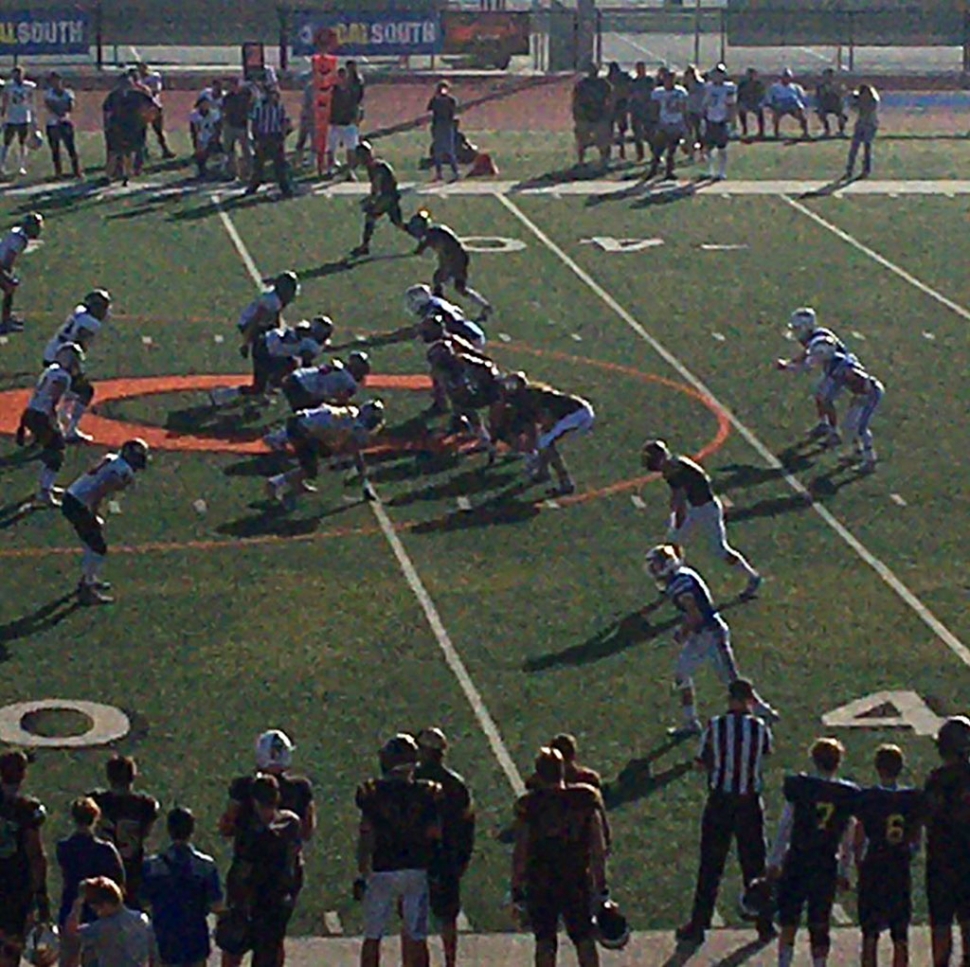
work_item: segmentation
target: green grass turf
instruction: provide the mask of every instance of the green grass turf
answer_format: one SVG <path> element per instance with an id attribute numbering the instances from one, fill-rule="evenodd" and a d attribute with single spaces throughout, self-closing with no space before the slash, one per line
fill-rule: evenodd
<path id="1" fill-rule="evenodd" d="M 215 541 L 224 546 L 113 555 L 107 568 L 121 599 L 111 610 L 70 611 L 57 622 L 43 610 L 74 585 L 76 557 L 60 554 L 2 558 L 0 703 L 53 696 L 105 701 L 131 711 L 136 729 L 118 747 L 139 757 L 146 786 L 165 803 L 190 802 L 201 816 L 201 843 L 226 857 L 213 832 L 228 778 L 249 766 L 252 737 L 270 724 L 292 732 L 324 806 L 295 932 L 320 932 L 323 911 L 338 910 L 349 931 L 360 925 L 346 888 L 353 876 L 354 784 L 372 770 L 380 738 L 399 728 L 441 722 L 453 738 L 453 763 L 469 778 L 480 806 L 480 838 L 465 905 L 475 929 L 508 929 L 499 904 L 507 876 L 506 830 L 511 793 L 370 513 L 339 475 L 323 475 L 320 492 L 284 515 L 266 506 L 260 483 L 273 458 L 162 453 L 108 526 L 115 545 Z M 957 388 L 967 367 L 964 321 L 776 199 L 700 198 L 668 205 L 523 198 L 514 202 L 672 350 L 876 553 L 960 636 L 970 637 L 964 605 L 967 552 L 965 405 Z M 646 626 L 629 615 L 654 595 L 639 566 L 644 549 L 663 535 L 666 494 L 656 482 L 642 487 L 643 511 L 624 492 L 556 510 L 536 506 L 534 492 L 518 492 L 520 465 L 504 462 L 483 473 L 480 458 L 426 464 L 407 456 L 377 465 L 374 478 L 411 557 L 522 773 L 539 743 L 561 728 L 577 732 L 586 759 L 613 781 L 614 885 L 638 928 L 669 926 L 685 915 L 691 889 L 702 784 L 688 769 L 692 748 L 664 749 L 663 728 L 673 719 L 671 614 L 661 611 Z M 735 433 L 707 463 L 734 503 L 730 536 L 769 576 L 761 600 L 742 607 L 731 601 L 742 583 L 699 547 L 690 552 L 725 603 L 740 665 L 784 711 L 767 797 L 774 818 L 782 772 L 804 766 L 804 751 L 828 709 L 878 689 L 911 689 L 944 714 L 968 707 L 966 669 Z M 98 378 L 176 373 L 241 372 L 232 323 L 254 289 L 216 213 L 203 197 L 155 202 L 149 196 L 46 206 L 45 244 L 23 260 L 21 304 L 31 328 L 1 348 L 3 388 L 30 383 L 45 340 L 76 299 L 95 284 L 110 286 L 117 316 L 91 353 L 90 372 Z M 590 397 L 599 412 L 594 433 L 563 448 L 583 491 L 636 476 L 636 448 L 646 434 L 662 433 L 679 449 L 693 453 L 714 436 L 717 421 L 700 403 L 653 378 L 679 378 L 496 200 L 434 199 L 434 214 L 467 235 L 504 235 L 527 242 L 521 253 L 475 255 L 472 280 L 499 308 L 489 332 L 496 360 Z M 298 314 L 326 311 L 338 321 L 338 338 L 393 329 L 402 323 L 401 295 L 432 263 L 407 257 L 374 259 L 345 272 L 335 264 L 358 238 L 359 214 L 354 200 L 308 197 L 293 203 L 230 206 L 233 220 L 263 272 L 294 266 L 304 279 Z M 781 337 L 789 309 L 812 302 L 887 383 L 887 399 L 874 425 L 884 464 L 872 479 L 836 474 L 833 456 L 790 449 L 812 418 L 809 381 L 773 373 L 769 362 L 793 347 Z M 965 201 L 879 198 L 812 201 L 812 208 L 961 302 L 966 282 L 946 248 L 965 222 Z M 103 750 L 41 753 L 30 784 L 51 806 L 50 838 L 67 832 L 66 802 L 99 780 Z M 202 394 L 171 394 L 109 404 L 104 415 L 180 428 L 201 416 Z M 0 531 L 0 554 L 73 546 L 72 534 L 57 514 L 39 514 Z M 0 447 L 4 505 L 30 494 L 37 470 L 6 440 Z M 897 732 L 846 732 L 850 774 L 865 778 L 874 747 Z M 421 372 L 423 356 L 410 344 L 372 350 L 380 372 Z M 608 233 L 620 237 L 661 237 L 663 247 L 613 256 L 579 240 Z M 385 393 L 393 427 L 414 419 L 425 401 L 416 393 Z M 904 740 L 915 778 L 934 763 L 928 738 Z M 281 402 L 250 419 L 236 406 L 223 415 L 248 427 L 270 425 L 284 412 Z M 378 255 L 406 253 L 408 241 L 382 225 L 373 245 Z M 698 679 L 703 714 L 719 708 L 719 687 L 706 670 Z M 71 480 L 94 456 L 73 447 L 63 477 Z M 703 252 L 706 242 L 747 244 L 738 252 Z M 735 919 L 731 889 L 719 906 L 728 922 Z M 459 513 L 456 497 L 468 495 L 477 509 Z M 280 541 L 224 545 L 250 536 Z"/>

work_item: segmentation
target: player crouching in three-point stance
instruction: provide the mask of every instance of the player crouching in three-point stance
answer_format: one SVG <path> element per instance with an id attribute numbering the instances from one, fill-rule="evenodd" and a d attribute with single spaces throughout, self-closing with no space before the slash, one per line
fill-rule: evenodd
<path id="1" fill-rule="evenodd" d="M 357 471 L 362 481 L 364 499 L 376 501 L 376 495 L 367 478 L 362 448 L 370 436 L 377 432 L 384 424 L 384 404 L 379 400 L 371 400 L 358 407 L 325 404 L 314 409 L 300 411 L 288 419 L 286 426 L 286 441 L 292 448 L 300 465 L 296 469 L 270 477 L 266 482 L 267 495 L 281 503 L 294 489 L 315 493 L 316 487 L 307 482 L 316 478 L 319 471 L 319 459 L 349 454 L 353 457 Z"/>
<path id="2" fill-rule="evenodd" d="M 713 492 L 711 478 L 700 465 L 685 456 L 673 456 L 663 440 L 650 440 L 643 445 L 641 458 L 644 468 L 661 473 L 671 490 L 670 506 L 671 514 L 668 538 L 672 543 L 682 546 L 692 532 L 699 529 L 704 531 L 715 553 L 729 565 L 743 572 L 749 579 L 741 595 L 742 601 L 755 597 L 763 578 L 739 552 L 727 543 L 722 502 Z"/>
<path id="3" fill-rule="evenodd" d="M 660 601 L 646 607 L 643 612 L 651 610 L 668 598 L 683 614 L 683 621 L 673 638 L 681 647 L 675 670 L 675 682 L 680 693 L 684 725 L 667 730 L 671 737 L 680 739 L 702 734 L 702 727 L 696 712 L 693 674 L 703 662 L 710 661 L 725 686 L 740 677 L 732 650 L 728 625 L 718 611 L 708 588 L 700 574 L 684 565 L 681 548 L 673 543 L 654 546 L 645 556 L 646 573 L 656 584 L 662 595 Z M 770 723 L 779 719 L 780 715 L 755 692 L 752 703 L 755 715 Z"/>
<path id="4" fill-rule="evenodd" d="M 776 838 L 768 862 L 767 877 L 777 883 L 777 900 L 780 929 L 778 952 L 778 967 L 790 967 L 794 954 L 794 945 L 803 907 L 807 906 L 807 918 L 813 967 L 825 967 L 830 947 L 830 919 L 837 888 L 848 888 L 847 874 L 853 836 L 852 815 L 860 789 L 855 783 L 835 778 L 846 750 L 837 739 L 818 738 L 809 751 L 816 773 L 786 776 L 784 783 L 785 803 Z"/>
<path id="5" fill-rule="evenodd" d="M 428 212 L 422 209 L 408 220 L 407 231 L 420 242 L 414 253 L 419 256 L 429 249 L 436 254 L 438 262 L 432 281 L 434 295 L 441 298 L 445 283 L 452 281 L 457 292 L 474 302 L 481 311 L 479 321 L 486 322 L 492 308 L 487 299 L 468 285 L 469 254 L 462 242 L 448 226 L 432 223 Z"/>
<path id="6" fill-rule="evenodd" d="M 591 404 L 582 397 L 565 393 L 550 386 L 529 380 L 522 371 L 504 376 L 501 381 L 501 400 L 493 409 L 493 438 L 519 441 L 529 455 L 526 470 L 533 484 L 550 480 L 549 466 L 555 471 L 558 483 L 555 494 L 568 495 L 575 492 L 576 485 L 556 445 L 569 434 L 584 434 L 591 430 L 595 421 L 595 413 Z"/>
<path id="7" fill-rule="evenodd" d="M 84 358 L 83 350 L 75 343 L 65 343 L 57 351 L 51 364 L 46 367 L 37 382 L 33 393 L 21 417 L 16 437 L 17 445 L 25 445 L 28 431 L 41 449 L 40 460 L 42 467 L 40 474 L 38 491 L 31 504 L 34 509 L 60 506 L 63 490 L 54 486 L 54 481 L 64 462 L 65 439 L 58 416 L 58 408 L 76 382 L 83 382 L 82 366 Z"/>
<path id="8" fill-rule="evenodd" d="M 103 500 L 129 487 L 134 481 L 135 473 L 146 468 L 149 460 L 149 447 L 141 438 L 124 442 L 118 453 L 108 453 L 94 466 L 69 487 L 63 498 L 62 513 L 74 528 L 84 547 L 80 580 L 77 590 L 80 603 L 85 606 L 111 603 L 114 599 L 104 593 L 111 585 L 99 579 L 99 573 L 107 552 L 107 546 L 103 532 L 104 520 L 98 513 Z"/>
<path id="9" fill-rule="evenodd" d="M 88 293 L 78 305 L 45 347 L 43 361 L 45 368 L 55 362 L 58 351 L 65 345 L 72 343 L 78 345 L 86 354 L 96 338 L 103 324 L 110 317 L 111 297 L 107 290 L 97 289 Z M 92 437 L 78 428 L 79 421 L 90 406 L 94 396 L 94 387 L 82 374 L 73 378 L 69 392 L 65 394 L 60 409 L 60 416 L 64 424 L 65 441 L 69 443 L 90 442 Z"/>

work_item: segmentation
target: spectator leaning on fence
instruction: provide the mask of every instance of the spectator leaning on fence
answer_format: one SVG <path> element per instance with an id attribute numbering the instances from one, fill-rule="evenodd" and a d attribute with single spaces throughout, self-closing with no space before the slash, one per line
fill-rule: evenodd
<path id="1" fill-rule="evenodd" d="M 851 105 L 858 112 L 847 161 L 846 178 L 852 178 L 859 147 L 863 148 L 863 163 L 861 177 L 868 177 L 872 168 L 872 145 L 878 129 L 878 111 L 880 99 L 876 89 L 868 84 L 863 84 L 851 95 Z"/>
<path id="2" fill-rule="evenodd" d="M 74 178 L 80 178 L 82 173 L 76 148 L 74 124 L 71 117 L 75 104 L 75 96 L 72 90 L 64 86 L 62 76 L 56 71 L 52 71 L 48 78 L 48 86 L 44 93 L 44 103 L 47 111 L 46 130 L 55 176 L 60 178 L 63 172 L 62 168 L 61 145 L 65 149 L 70 159 Z"/>
<path id="3" fill-rule="evenodd" d="M 785 68 L 777 82 L 772 85 L 768 92 L 767 103 L 772 115 L 773 131 L 775 138 L 780 137 L 780 122 L 783 117 L 788 116 L 794 117 L 801 127 L 803 137 L 809 137 L 807 115 L 806 111 L 807 105 L 804 89 L 794 81 L 793 74 L 790 68 Z"/>

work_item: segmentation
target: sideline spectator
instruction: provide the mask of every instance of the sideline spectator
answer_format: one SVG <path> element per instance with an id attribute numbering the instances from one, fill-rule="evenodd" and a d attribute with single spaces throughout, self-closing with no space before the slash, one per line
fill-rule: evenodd
<path id="1" fill-rule="evenodd" d="M 602 166 L 608 165 L 611 154 L 613 105 L 613 87 L 606 78 L 600 77 L 598 67 L 591 62 L 586 76 L 578 81 L 572 91 L 572 106 L 578 166 L 585 165 L 586 150 L 593 145 L 598 149 Z"/>
<path id="2" fill-rule="evenodd" d="M 287 925 L 293 913 L 303 882 L 303 863 L 301 849 L 301 821 L 295 813 L 280 808 L 280 786 L 275 776 L 262 774 L 255 777 L 251 785 L 251 808 L 239 827 L 235 840 L 233 860 L 225 883 L 229 908 L 247 917 L 253 967 L 279 967 L 284 961 L 284 947 Z M 238 963 L 241 958 L 230 956 L 229 961 Z"/>
<path id="3" fill-rule="evenodd" d="M 830 115 L 835 115 L 837 120 L 840 138 L 844 136 L 848 119 L 844 105 L 845 93 L 842 85 L 835 77 L 833 68 L 826 68 L 822 73 L 822 77 L 815 90 L 816 114 L 823 127 L 825 137 L 831 137 L 831 129 L 829 119 Z"/>
<path id="4" fill-rule="evenodd" d="M 706 91 L 705 86 L 705 81 L 701 76 L 696 66 L 691 64 L 686 67 L 683 77 L 683 85 L 688 94 L 686 111 L 687 121 L 687 133 L 688 143 L 685 149 L 692 161 L 698 152 L 704 152 L 704 111 Z"/>
<path id="5" fill-rule="evenodd" d="M 764 759 L 773 751 L 770 728 L 754 715 L 756 693 L 751 682 L 738 678 L 728 686 L 728 712 L 711 719 L 704 732 L 696 765 L 707 773 L 708 795 L 702 818 L 699 865 L 691 918 L 675 932 L 678 941 L 699 945 L 704 942 L 706 930 L 710 928 L 719 888 L 732 840 L 736 841 L 745 890 L 765 872 L 766 848 L 762 795 Z M 762 915 L 757 924 L 759 940 L 765 944 L 776 935 L 769 916 Z"/>
<path id="6" fill-rule="evenodd" d="M 342 150 L 348 176 L 352 179 L 357 180 L 352 170 L 355 162 L 354 155 L 359 141 L 356 120 L 358 108 L 346 69 L 342 67 L 337 70 L 336 83 L 332 92 L 331 113 L 327 150 L 328 177 L 344 164 L 338 158 L 338 152 Z"/>
<path id="7" fill-rule="evenodd" d="M 210 158 L 223 157 L 223 151 L 221 139 L 222 121 L 221 112 L 207 100 L 201 100 L 189 116 L 190 134 L 193 146 L 193 154 L 199 180 L 205 180 L 208 176 L 207 164 Z"/>
<path id="8" fill-rule="evenodd" d="M 121 887 L 107 877 L 102 876 L 81 881 L 79 892 L 65 924 L 66 936 L 79 941 L 82 949 L 82 959 L 86 961 L 85 954 L 92 954 L 99 967 L 149 967 L 155 963 L 155 948 L 154 935 L 147 915 L 124 906 Z M 87 904 L 97 917 L 93 922 L 81 924 L 82 909 Z"/>
<path id="9" fill-rule="evenodd" d="M 430 908 L 440 927 L 446 967 L 455 967 L 458 947 L 457 917 L 461 909 L 460 886 L 472 856 L 475 832 L 475 813 L 471 794 L 463 778 L 443 763 L 448 743 L 444 732 L 437 728 L 424 728 L 417 734 L 418 760 L 415 779 L 438 783 L 441 787 L 441 843 L 428 868 Z"/>
<path id="10" fill-rule="evenodd" d="M 353 885 L 354 898 L 363 902 L 364 938 L 360 958 L 361 967 L 378 967 L 380 956 L 380 944 L 396 911 L 402 916 L 402 961 L 410 967 L 427 967 L 429 960 L 427 940 L 429 899 L 428 870 L 442 833 L 439 809 L 441 786 L 414 778 L 419 749 L 412 735 L 401 733 L 386 742 L 379 754 L 381 777 L 365 781 L 357 790 L 356 803 L 361 812 L 357 850 L 358 876 Z"/>
<path id="11" fill-rule="evenodd" d="M 44 94 L 44 103 L 48 113 L 46 124 L 46 132 L 56 179 L 62 177 L 61 144 L 65 149 L 71 162 L 73 177 L 78 178 L 83 177 L 76 148 L 74 124 L 71 117 L 75 104 L 75 96 L 72 90 L 64 86 L 62 75 L 56 71 L 52 71 L 48 77 L 49 85 Z"/>
<path id="12" fill-rule="evenodd" d="M 581 967 L 598 967 L 599 960 L 595 937 L 593 915 L 606 891 L 606 850 L 601 817 L 601 801 L 596 789 L 586 785 L 566 785 L 565 765 L 560 751 L 546 747 L 541 749 L 535 762 L 536 786 L 519 798 L 516 804 L 516 824 L 511 883 L 513 904 L 526 909 L 535 939 L 537 965 L 555 965 L 558 946 L 558 924 L 561 916 Z"/>
<path id="13" fill-rule="evenodd" d="M 442 178 L 442 165 L 446 162 L 450 165 L 454 181 L 458 179 L 459 173 L 456 154 L 455 133 L 455 124 L 458 112 L 458 102 L 450 92 L 450 87 L 446 81 L 441 81 L 436 85 L 435 93 L 429 101 L 426 108 L 431 115 L 432 159 L 435 173 L 433 180 L 439 182 Z"/>
<path id="14" fill-rule="evenodd" d="M 629 111 L 637 162 L 645 161 L 645 144 L 649 146 L 652 142 L 655 134 L 656 118 L 655 104 L 652 100 L 652 95 L 656 82 L 655 78 L 647 73 L 645 61 L 638 61 L 635 65 L 635 75 L 630 84 L 629 103 Z"/>
<path id="15" fill-rule="evenodd" d="M 878 113 L 880 98 L 874 86 L 863 83 L 852 95 L 851 102 L 857 113 L 857 119 L 854 128 L 846 166 L 846 178 L 852 178 L 859 147 L 863 147 L 863 162 L 861 175 L 864 179 L 872 173 L 872 146 L 878 130 Z"/>
<path id="16" fill-rule="evenodd" d="M 312 73 L 302 89 L 297 141 L 294 150 L 294 165 L 302 168 L 306 163 L 305 152 L 309 143 L 311 159 L 315 160 L 316 155 L 315 134 L 315 112 L 316 90 L 314 79 Z"/>
<path id="17" fill-rule="evenodd" d="M 44 806 L 36 799 L 20 792 L 28 769 L 28 758 L 23 752 L 6 752 L 0 758 L 0 826 L 3 830 L 5 847 L 0 856 L 0 967 L 18 967 L 31 915 L 41 922 L 50 922 L 50 905 L 47 890 L 47 862 L 40 830 L 46 818 Z"/>
<path id="18" fill-rule="evenodd" d="M 651 96 L 658 109 L 658 124 L 652 148 L 653 152 L 651 164 L 647 174 L 647 179 L 655 178 L 658 173 L 661 158 L 665 157 L 665 179 L 672 180 L 675 176 L 674 168 L 677 148 L 683 139 L 687 128 L 686 114 L 688 95 L 684 87 L 677 84 L 675 74 L 669 68 L 660 68 L 660 86 L 654 89 Z"/>
<path id="19" fill-rule="evenodd" d="M 754 114 L 757 124 L 758 133 L 757 137 L 762 140 L 765 136 L 765 125 L 764 106 L 766 91 L 764 83 L 755 68 L 748 68 L 744 76 L 738 83 L 738 114 L 743 138 L 747 138 L 749 134 L 748 125 L 748 113 Z"/>
<path id="20" fill-rule="evenodd" d="M 62 932 L 78 894 L 81 881 L 103 875 L 123 888 L 125 881 L 125 870 L 120 856 L 114 844 L 95 835 L 94 828 L 102 812 L 91 797 L 79 797 L 71 803 L 71 815 L 75 825 L 75 833 L 57 842 L 56 855 L 62 878 L 62 894 L 58 923 Z M 80 962 L 80 943 L 76 937 L 69 937 L 65 932 L 61 946 L 59 963 L 64 967 L 76 967 Z M 81 911 L 80 923 L 89 923 L 96 919 L 94 911 L 85 904 Z"/>
<path id="21" fill-rule="evenodd" d="M 105 772 L 109 788 L 105 790 L 97 790 L 89 794 L 102 811 L 98 831 L 116 846 L 125 866 L 125 901 L 128 906 L 139 909 L 139 895 L 144 857 L 144 847 L 158 814 L 159 804 L 151 795 L 132 789 L 138 773 L 136 761 L 130 756 L 113 755 L 106 761 Z"/>
<path id="22" fill-rule="evenodd" d="M 246 180 L 250 177 L 252 161 L 252 147 L 249 129 L 249 117 L 252 109 L 253 93 L 251 86 L 234 76 L 228 79 L 228 89 L 223 98 L 222 117 L 222 137 L 227 175 L 234 179 Z M 236 152 L 238 144 L 240 158 L 237 165 Z"/>
<path id="23" fill-rule="evenodd" d="M 123 185 L 127 185 L 131 176 L 140 174 L 143 156 L 147 126 L 154 117 L 157 110 L 151 97 L 145 90 L 135 88 L 132 77 L 126 72 L 122 74 L 103 102 L 102 107 L 107 155 L 106 175 L 109 181 L 120 179 Z"/>
<path id="24" fill-rule="evenodd" d="M 608 66 L 606 78 L 613 87 L 613 101 L 612 124 L 620 160 L 626 158 L 625 149 L 627 132 L 629 125 L 629 99 L 631 80 L 630 76 L 620 66 L 617 62 L 611 62 Z"/>
<path id="25" fill-rule="evenodd" d="M 183 807 L 176 807 L 167 814 L 167 830 L 172 843 L 168 849 L 144 860 L 142 897 L 149 906 L 161 964 L 182 967 L 200 967 L 205 964 L 211 951 L 206 915 L 222 908 L 222 894 L 218 870 L 213 858 L 196 850 L 191 842 L 195 827 L 195 820 L 191 811 Z"/>
<path id="26" fill-rule="evenodd" d="M 793 74 L 790 68 L 785 68 L 778 81 L 773 84 L 768 92 L 767 103 L 772 116 L 774 138 L 780 137 L 780 120 L 787 116 L 794 117 L 800 125 L 803 137 L 809 138 L 807 114 L 807 103 L 804 89 L 794 81 Z"/>
<path id="27" fill-rule="evenodd" d="M 2 148 L 0 148 L 0 176 L 6 175 L 6 162 L 9 149 L 14 140 L 18 141 L 19 153 L 18 175 L 27 175 L 28 139 L 36 127 L 36 110 L 34 102 L 36 83 L 26 78 L 23 67 L 13 67 L 10 77 L 10 82 L 4 86 L 0 98 L 4 120 Z"/>
<path id="28" fill-rule="evenodd" d="M 255 151 L 252 173 L 245 194 L 254 195 L 263 182 L 266 162 L 272 162 L 274 177 L 284 198 L 290 198 L 293 194 L 285 153 L 285 141 L 292 129 L 292 124 L 283 105 L 279 87 L 268 87 L 262 101 L 253 108 L 251 120 Z"/>
<path id="29" fill-rule="evenodd" d="M 355 108 L 354 124 L 358 127 L 358 134 L 364 118 L 364 109 L 363 105 L 366 90 L 364 77 L 360 74 L 356 60 L 350 59 L 346 63 L 347 74 Z"/>
<path id="30" fill-rule="evenodd" d="M 137 75 L 141 83 L 151 94 L 157 108 L 157 112 L 151 121 L 151 125 L 163 154 L 163 158 L 167 160 L 175 158 L 175 153 L 170 150 L 164 130 L 164 112 L 161 95 L 163 88 L 163 78 L 159 71 L 150 69 L 146 62 L 141 61 L 136 64 Z"/>

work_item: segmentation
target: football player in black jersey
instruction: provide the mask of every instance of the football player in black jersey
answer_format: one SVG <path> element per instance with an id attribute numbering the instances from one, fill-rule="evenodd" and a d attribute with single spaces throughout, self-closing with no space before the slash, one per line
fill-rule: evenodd
<path id="1" fill-rule="evenodd" d="M 813 967 L 825 967 L 830 946 L 830 919 L 837 888 L 848 886 L 847 874 L 850 857 L 852 813 L 860 790 L 856 784 L 836 777 L 845 749 L 837 739 L 820 737 L 813 743 L 810 753 L 816 772 L 787 776 L 784 782 L 785 804 L 777 835 L 768 863 L 767 875 L 778 882 L 778 917 L 780 925 L 778 967 L 790 967 L 794 953 L 794 944 L 803 909 L 806 905 Z"/>
<path id="2" fill-rule="evenodd" d="M 378 218 L 387 214 L 393 225 L 402 230 L 406 230 L 400 206 L 400 193 L 395 172 L 389 163 L 377 157 L 369 141 L 361 141 L 355 151 L 356 162 L 365 166 L 370 182 L 370 193 L 363 201 L 361 206 L 365 216 L 363 235 L 361 244 L 350 252 L 351 258 L 370 255 L 370 244 Z"/>
<path id="3" fill-rule="evenodd" d="M 877 749 L 874 766 L 879 780 L 878 786 L 862 789 L 853 811 L 857 819 L 855 842 L 856 862 L 859 873 L 858 888 L 858 915 L 863 938 L 861 967 L 876 967 L 878 941 L 881 932 L 888 927 L 894 948 L 893 967 L 906 967 L 908 960 L 908 929 L 912 913 L 911 861 L 919 846 L 922 817 L 922 794 L 920 790 L 898 786 L 898 781 L 904 765 L 904 756 L 898 746 L 886 744 Z"/>

